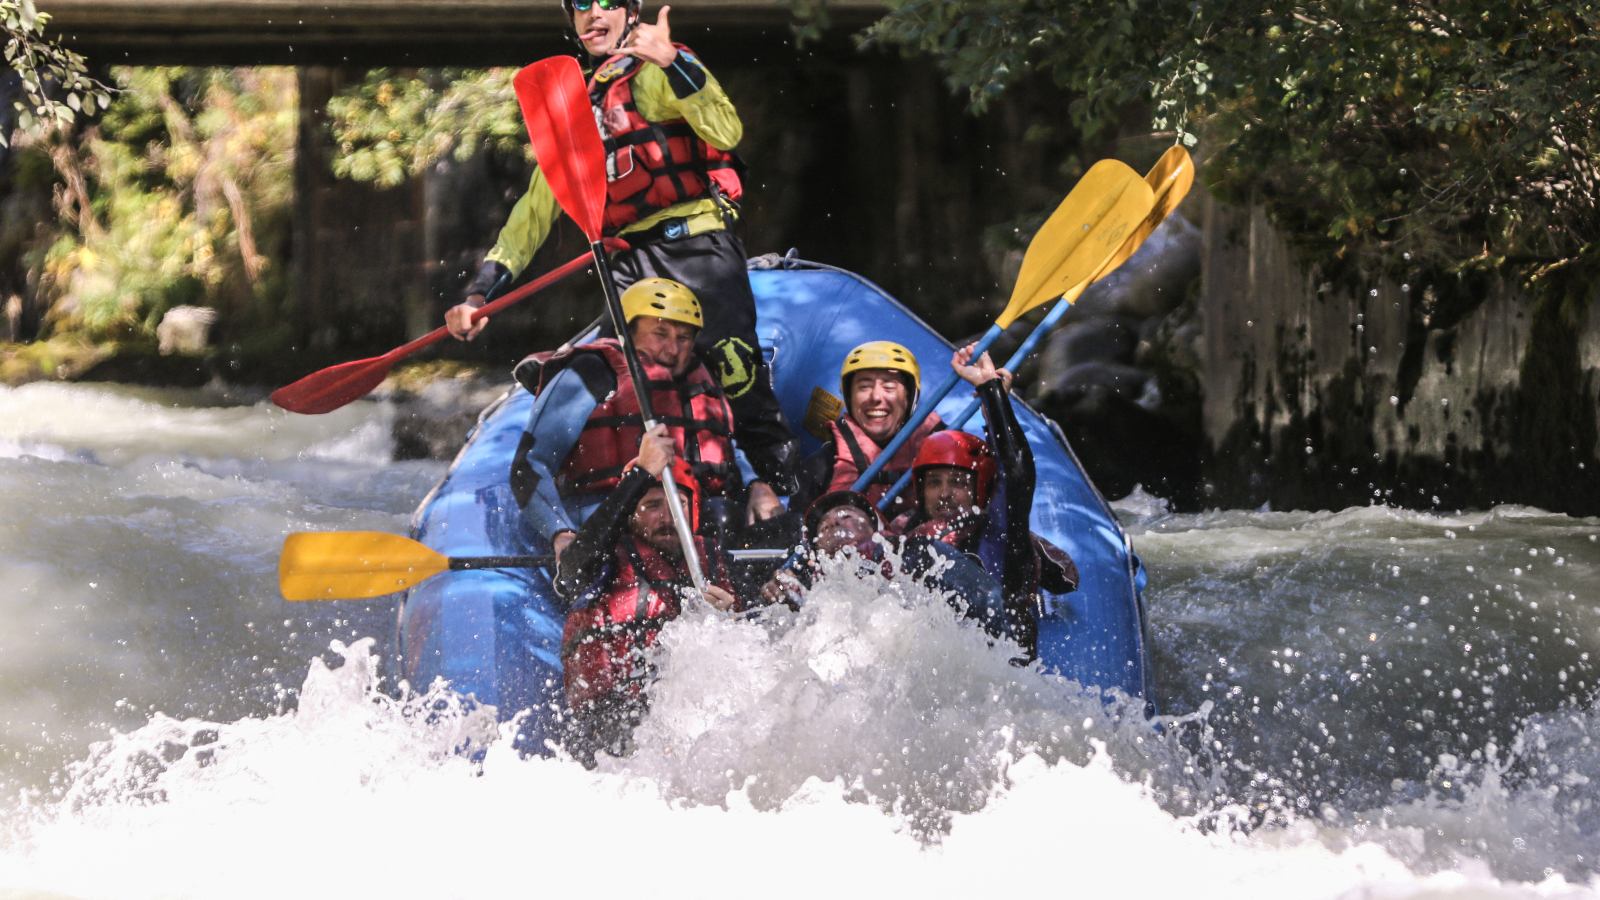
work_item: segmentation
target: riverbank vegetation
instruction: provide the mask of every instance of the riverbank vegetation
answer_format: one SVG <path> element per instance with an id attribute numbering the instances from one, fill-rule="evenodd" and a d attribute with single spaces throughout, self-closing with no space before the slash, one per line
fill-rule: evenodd
<path id="1" fill-rule="evenodd" d="M 288 259 L 297 120 L 297 90 L 292 68 L 117 68 L 111 73 L 119 90 L 103 114 L 75 128 L 66 124 L 19 135 L 6 204 L 38 212 L 44 196 L 56 216 L 30 225 L 9 217 L 6 246 L 0 246 L 17 273 L 5 287 L 17 297 L 9 307 L 11 338 L 44 337 L 62 348 L 93 347 L 121 346 L 154 347 L 157 326 L 169 308 L 200 305 L 218 311 L 220 340 L 251 345 L 288 344 L 289 331 L 281 313 L 288 294 L 284 261 Z M 65 351 L 47 354 L 53 363 L 30 364 L 38 354 L 16 346 L 5 353 L 9 379 L 55 375 Z M 80 370 L 95 360 L 66 353 L 67 371 Z M 32 322 L 23 324 L 22 290 L 32 297 Z"/>
<path id="2" fill-rule="evenodd" d="M 864 36 L 867 45 L 933 56 L 975 111 L 993 107 L 1004 92 L 1048 78 L 1065 91 L 1059 110 L 1032 109 L 1028 137 L 1074 133 L 1049 145 L 1063 179 L 1074 173 L 1074 155 L 1139 120 L 1150 125 L 1139 146 L 1195 141 L 1212 193 L 1234 203 L 1263 205 L 1292 242 L 1328 279 L 1355 287 L 1383 278 L 1434 288 L 1430 322 L 1458 317 L 1476 280 L 1507 274 L 1546 284 L 1552 267 L 1582 269 L 1556 279 L 1566 286 L 1587 277 L 1600 224 L 1600 185 L 1597 181 L 1600 4 L 1485 0 L 1384 4 L 1331 0 L 1283 6 L 1263 0 L 1227 0 L 1195 6 L 1148 2 L 1106 5 L 1080 0 L 901 0 Z M 219 311 L 213 340 L 262 352 L 291 345 L 290 223 L 299 122 L 296 77 L 291 69 L 110 69 L 115 91 L 70 91 L 18 135 L 0 201 L 0 296 L 10 337 L 152 344 L 157 322 L 173 306 L 200 305 Z M 379 70 L 338 91 L 327 105 L 329 164 L 337 176 L 383 188 L 399 186 L 441 160 L 467 161 L 488 151 L 521 162 L 529 154 L 507 69 Z M 1026 241 L 1026 227 L 1056 194 L 1053 186 L 993 232 L 991 243 Z M 1 0 L 9 29 L 32 14 L 23 0 Z M 77 85 L 82 64 L 63 57 L 61 77 Z M 794 168 L 786 144 L 769 170 Z M 802 0 L 803 10 L 826 16 L 820 0 Z M 61 109 L 93 113 L 69 123 Z"/>
<path id="3" fill-rule="evenodd" d="M 1600 3 L 1516 0 L 1374 3 L 1359 0 L 1096 3 L 1085 0 L 906 0 L 868 32 L 867 42 L 934 55 L 978 110 L 1019 80 L 1042 72 L 1079 96 L 1070 109 L 1074 124 L 1089 132 L 1115 121 L 1129 103 L 1150 103 L 1154 128 L 1188 144 L 1203 136 L 1206 181 L 1225 200 L 1263 203 L 1294 244 L 1325 271 L 1358 280 L 1426 271 L 1456 272 L 1485 265 L 1540 266 L 1574 262 L 1600 235 L 1600 117 Z"/>

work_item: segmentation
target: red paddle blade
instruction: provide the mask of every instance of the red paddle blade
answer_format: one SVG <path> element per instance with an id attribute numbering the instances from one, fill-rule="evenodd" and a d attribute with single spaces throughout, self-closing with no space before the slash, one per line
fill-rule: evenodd
<path id="1" fill-rule="evenodd" d="M 276 405 L 291 412 L 312 415 L 330 412 L 364 396 L 378 386 L 389 373 L 392 364 L 387 355 L 345 363 L 318 371 L 274 392 L 270 397 Z"/>
<path id="2" fill-rule="evenodd" d="M 526 123 L 537 160 L 560 206 L 579 226 L 591 243 L 600 240 L 607 181 L 603 146 L 583 77 L 577 61 L 570 56 L 550 57 L 523 68 L 514 78 L 514 89 Z"/>

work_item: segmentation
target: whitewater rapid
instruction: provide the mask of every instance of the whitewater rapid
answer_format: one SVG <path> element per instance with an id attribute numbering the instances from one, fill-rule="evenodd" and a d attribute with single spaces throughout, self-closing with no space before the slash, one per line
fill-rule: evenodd
<path id="1" fill-rule="evenodd" d="M 1594 895 L 1600 850 L 1592 660 L 1600 634 L 1600 523 L 1514 508 L 1436 516 L 1378 507 L 1319 513 L 1235 511 L 1175 516 L 1141 493 L 1118 505 L 1152 580 L 1146 594 L 1163 720 L 1153 729 L 1128 705 L 1035 670 L 1022 670 L 918 587 L 879 579 L 825 581 L 799 613 L 776 610 L 738 621 L 712 612 L 688 615 L 663 633 L 660 679 L 633 755 L 589 770 L 563 757 L 519 759 L 492 715 L 437 687 L 401 693 L 382 677 L 394 616 L 393 602 L 288 604 L 275 594 L 276 549 L 290 530 L 405 530 L 411 510 L 443 472 L 441 463 L 390 462 L 391 409 L 365 402 L 325 417 L 298 417 L 208 393 L 33 384 L 0 392 L 0 898 L 270 897 L 381 892 L 392 897 L 537 896 L 596 890 L 705 896 L 846 894 L 1253 897 L 1498 897 Z"/>

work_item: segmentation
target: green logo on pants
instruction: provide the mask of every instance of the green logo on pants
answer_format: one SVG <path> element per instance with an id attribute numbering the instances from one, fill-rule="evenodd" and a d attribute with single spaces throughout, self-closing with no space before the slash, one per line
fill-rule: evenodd
<path id="1" fill-rule="evenodd" d="M 736 337 L 729 337 L 715 345 L 709 355 L 709 360 L 727 397 L 736 398 L 748 392 L 754 383 L 757 365 L 760 359 L 758 352 L 747 343 Z"/>

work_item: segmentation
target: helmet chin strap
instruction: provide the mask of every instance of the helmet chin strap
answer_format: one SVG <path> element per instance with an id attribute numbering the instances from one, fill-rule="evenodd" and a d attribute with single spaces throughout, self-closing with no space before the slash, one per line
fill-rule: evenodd
<path id="1" fill-rule="evenodd" d="M 625 26 L 612 51 L 613 53 L 624 46 L 633 29 L 638 22 L 643 10 L 639 12 L 634 12 L 626 19 Z"/>

